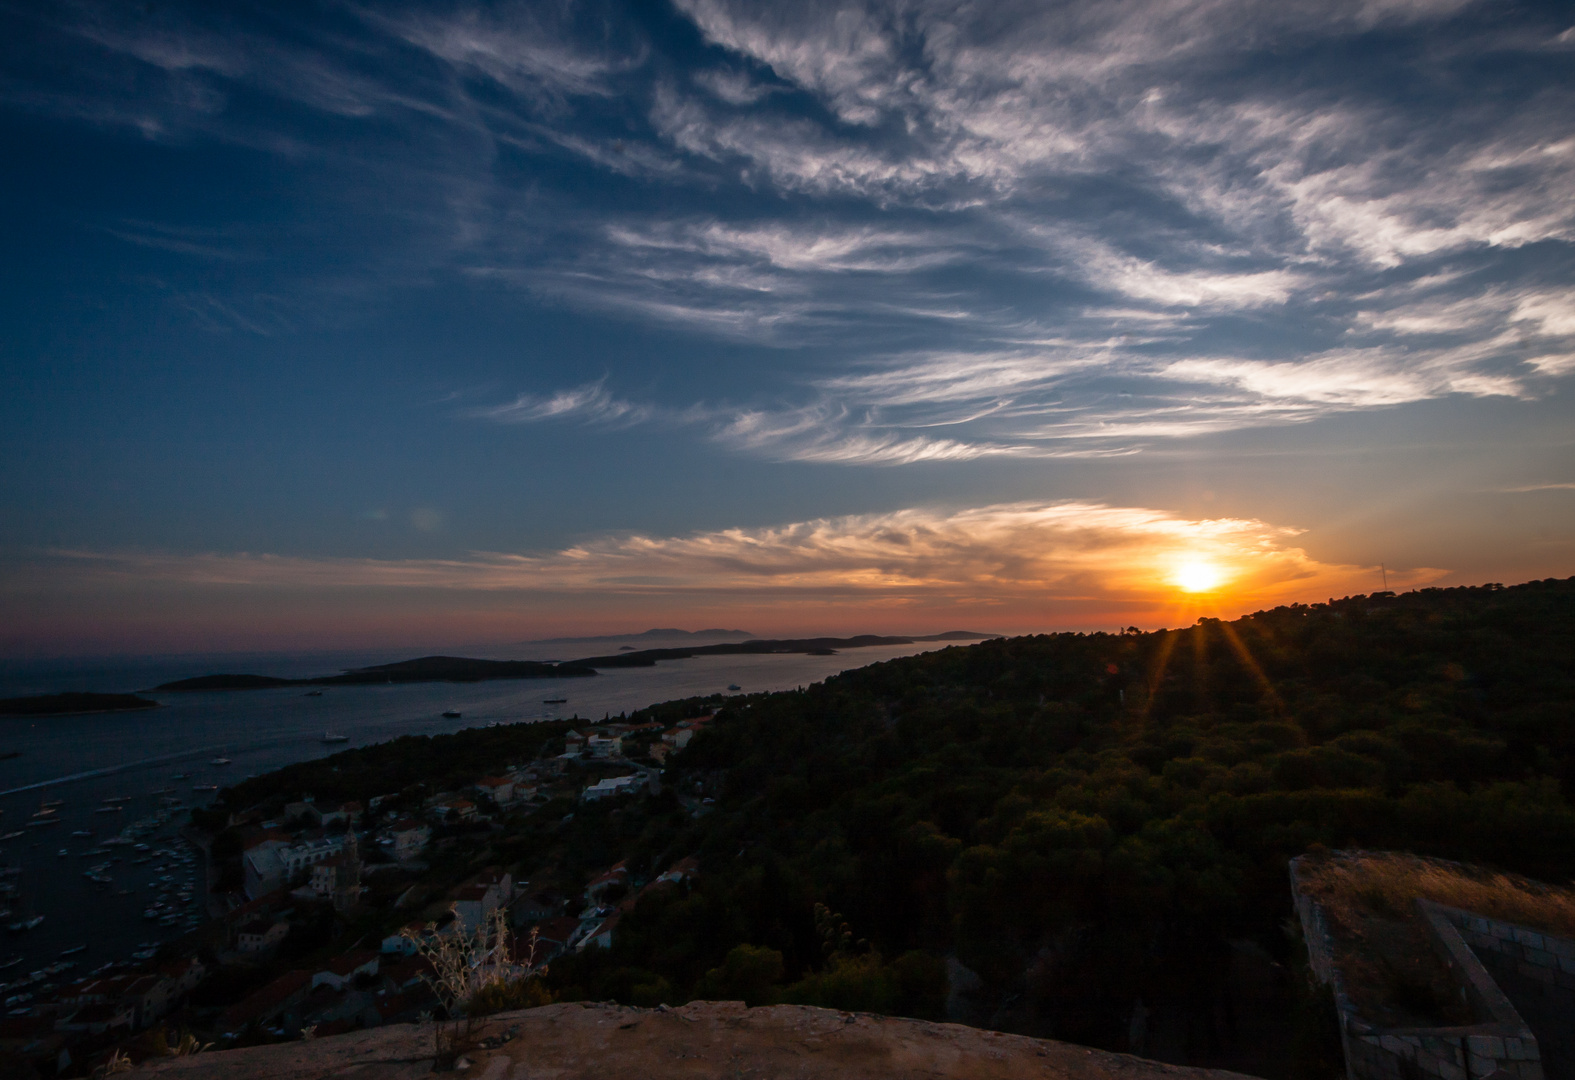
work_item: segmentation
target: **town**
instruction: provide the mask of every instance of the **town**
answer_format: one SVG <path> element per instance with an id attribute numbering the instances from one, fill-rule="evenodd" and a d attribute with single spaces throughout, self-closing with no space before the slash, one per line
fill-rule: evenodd
<path id="1" fill-rule="evenodd" d="M 652 872 L 633 872 L 623 859 L 577 871 L 516 858 L 475 869 L 476 860 L 497 856 L 497 839 L 526 831 L 526 821 L 549 813 L 556 824 L 579 813 L 614 813 L 634 800 L 664 794 L 663 765 L 712 720 L 717 707 L 684 703 L 682 719 L 494 725 L 444 738 L 486 744 L 481 755 L 497 765 L 435 791 L 427 780 L 359 798 L 329 798 L 313 790 L 285 791 L 290 775 L 320 762 L 245 782 L 237 788 L 268 793 L 241 806 L 223 800 L 184 831 L 190 847 L 207 856 L 207 920 L 189 919 L 186 935 L 61 985 L 70 961 L 29 973 L 8 984 L 7 1014 L 0 1021 L 0 1052 L 47 1074 L 75 1075 L 121 1049 L 161 1054 L 180 1044 L 233 1046 L 329 1034 L 432 1016 L 440 1007 L 420 942 L 434 933 L 471 933 L 490 920 L 505 919 L 523 970 L 539 970 L 562 954 L 609 946 L 621 914 L 651 890 L 683 887 L 698 873 L 697 859 L 683 856 Z M 701 794 L 667 791 L 667 798 L 689 815 L 705 814 L 710 800 Z M 337 755 L 379 754 L 402 774 L 421 761 L 379 747 Z M 519 757 L 497 761 L 492 751 L 501 744 L 518 744 Z M 195 853 L 171 848 L 167 856 L 191 864 Z"/>

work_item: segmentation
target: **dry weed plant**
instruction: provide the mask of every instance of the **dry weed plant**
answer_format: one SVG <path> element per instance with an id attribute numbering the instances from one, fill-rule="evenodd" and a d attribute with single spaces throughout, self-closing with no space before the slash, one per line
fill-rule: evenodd
<path id="1" fill-rule="evenodd" d="M 110 1057 L 94 1071 L 93 1075 L 98 1078 L 130 1072 L 134 1066 L 130 1058 L 124 1054 L 121 1050 L 117 1049 L 111 1053 Z"/>
<path id="2" fill-rule="evenodd" d="M 456 905 L 450 909 L 454 919 L 441 932 L 435 923 L 428 923 L 419 935 L 406 929 L 400 932 L 432 966 L 432 973 L 420 976 L 442 1005 L 453 1026 L 449 1031 L 442 1022 L 434 1028 L 434 1042 L 440 1065 L 452 1062 L 461 1048 L 461 1042 L 469 1036 L 475 1019 L 470 1010 L 471 1003 L 483 990 L 501 990 L 545 972 L 545 965 L 535 963 L 536 937 L 533 931 L 527 963 L 515 963 L 506 909 L 500 907 L 487 914 L 473 932 L 466 933 Z M 463 1034 L 460 1027 L 461 1017 L 465 1020 Z"/>
<path id="3" fill-rule="evenodd" d="M 212 1042 L 202 1043 L 189 1031 L 182 1032 L 181 1038 L 173 1045 L 169 1043 L 164 1029 L 160 1028 L 154 1038 L 154 1049 L 157 1054 L 164 1057 L 187 1057 L 202 1053 L 216 1045 Z"/>
<path id="4" fill-rule="evenodd" d="M 1566 937 L 1575 937 L 1575 890 L 1542 884 L 1516 875 L 1478 869 L 1452 862 L 1402 853 L 1353 851 L 1337 853 L 1305 863 L 1305 879 L 1330 916 L 1347 926 L 1358 926 L 1364 910 L 1379 917 L 1411 919 L 1417 898 L 1425 898 L 1441 904 Z"/>

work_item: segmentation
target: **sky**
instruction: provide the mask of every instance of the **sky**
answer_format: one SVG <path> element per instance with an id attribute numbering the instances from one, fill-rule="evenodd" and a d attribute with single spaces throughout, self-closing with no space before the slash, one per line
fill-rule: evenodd
<path id="1" fill-rule="evenodd" d="M 0 655 L 49 656 L 316 647 L 473 645 L 664 626 L 744 628 L 761 635 L 1150 628 L 1352 593 L 1575 575 L 1575 18 L 1567 5 L 1454 0 L 746 3 L 724 0 L 272 5 L 58 1 L 0 5 Z"/>

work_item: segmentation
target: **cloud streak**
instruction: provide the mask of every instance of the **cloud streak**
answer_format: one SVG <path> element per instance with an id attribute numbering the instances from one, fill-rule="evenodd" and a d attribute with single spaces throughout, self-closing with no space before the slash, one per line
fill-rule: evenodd
<path id="1" fill-rule="evenodd" d="M 1071 501 L 1003 504 L 956 510 L 921 508 L 805 521 L 770 527 L 734 528 L 669 537 L 637 535 L 599 537 L 545 555 L 481 553 L 458 559 L 319 559 L 247 554 L 182 556 L 57 552 L 51 562 L 56 573 L 81 581 L 273 590 L 421 590 L 569 595 L 755 598 L 805 596 L 846 600 L 1013 608 L 1025 602 L 1040 608 L 1094 598 L 1109 604 L 1140 604 L 1159 610 L 1177 601 L 1176 577 L 1181 567 L 1200 562 L 1217 567 L 1228 583 L 1217 603 L 1234 608 L 1367 588 L 1374 568 L 1323 564 L 1294 543 L 1298 531 L 1250 519 L 1192 519 L 1158 510 Z M 1441 571 L 1389 571 L 1403 585 L 1425 583 Z"/>

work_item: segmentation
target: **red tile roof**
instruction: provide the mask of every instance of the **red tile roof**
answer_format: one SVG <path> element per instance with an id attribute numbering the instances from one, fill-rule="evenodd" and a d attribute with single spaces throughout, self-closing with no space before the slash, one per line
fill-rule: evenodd
<path id="1" fill-rule="evenodd" d="M 534 928 L 541 940 L 561 945 L 566 944 L 578 929 L 580 920 L 564 917 L 541 922 Z"/>
<path id="2" fill-rule="evenodd" d="M 380 965 L 380 973 L 397 987 L 404 987 L 424 975 L 431 975 L 436 972 L 430 961 L 420 956 L 413 956 L 394 963 Z"/>
<path id="3" fill-rule="evenodd" d="M 347 976 L 370 961 L 379 961 L 380 954 L 367 950 L 356 950 L 331 959 L 321 970 L 342 977 Z"/>
<path id="4" fill-rule="evenodd" d="M 218 1028 L 224 1031 L 235 1031 L 251 1022 L 265 1017 L 282 1008 L 289 999 L 302 992 L 311 984 L 312 972 L 293 969 L 228 1009 L 219 1017 Z"/>

